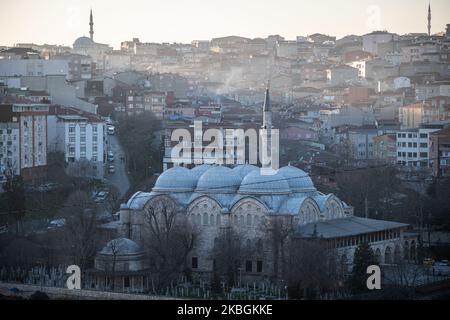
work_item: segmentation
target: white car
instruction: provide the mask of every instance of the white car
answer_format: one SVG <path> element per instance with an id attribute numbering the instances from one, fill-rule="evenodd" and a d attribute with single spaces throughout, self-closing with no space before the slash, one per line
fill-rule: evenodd
<path id="1" fill-rule="evenodd" d="M 56 229 L 64 226 L 66 222 L 66 219 L 64 218 L 57 218 L 59 219 L 55 219 L 49 222 L 49 225 L 47 229 Z"/>
<path id="2" fill-rule="evenodd" d="M 109 193 L 106 191 L 102 191 L 98 192 L 96 196 L 94 201 L 97 203 L 101 203 L 102 202 L 108 197 Z"/>

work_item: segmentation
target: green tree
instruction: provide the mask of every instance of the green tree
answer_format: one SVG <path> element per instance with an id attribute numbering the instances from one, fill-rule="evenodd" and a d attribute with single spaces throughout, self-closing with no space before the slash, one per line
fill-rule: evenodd
<path id="1" fill-rule="evenodd" d="M 361 243 L 358 247 L 355 252 L 354 256 L 352 273 L 349 279 L 349 287 L 353 292 L 358 293 L 368 290 L 366 286 L 367 276 L 367 266 L 374 265 L 378 264 L 376 257 L 373 251 L 370 246 L 366 243 Z"/>

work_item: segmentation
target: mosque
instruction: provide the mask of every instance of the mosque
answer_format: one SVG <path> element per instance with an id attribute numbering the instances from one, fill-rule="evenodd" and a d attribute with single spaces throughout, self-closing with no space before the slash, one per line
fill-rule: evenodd
<path id="1" fill-rule="evenodd" d="M 98 66 L 103 66 L 103 57 L 106 52 L 113 50 L 113 48 L 107 44 L 98 43 L 94 41 L 94 26 L 92 10 L 90 12 L 90 24 L 89 22 L 90 29 L 89 33 L 90 37 L 83 36 L 76 39 L 73 44 L 73 53 L 84 55 L 89 55 Z"/>
<path id="2" fill-rule="evenodd" d="M 180 166 L 176 166 L 163 172 L 157 180 L 151 192 L 136 192 L 120 209 L 120 220 L 113 222 L 120 238 L 112 241 L 120 241 L 124 243 L 122 260 L 127 257 L 131 260 L 144 259 L 143 251 L 145 238 L 144 229 L 146 213 L 163 203 L 176 209 L 198 233 L 195 245 L 188 257 L 187 264 L 193 272 L 202 275 L 211 275 L 215 262 L 212 252 L 216 242 L 223 230 L 233 230 L 240 235 L 242 243 L 250 249 L 243 262 L 239 261 L 244 279 L 249 282 L 272 277 L 280 272 L 275 265 L 274 245 L 267 227 L 276 218 L 287 219 L 292 225 L 292 237 L 303 238 L 318 236 L 331 248 L 335 249 L 339 257 L 347 266 L 351 267 L 354 251 L 361 242 L 369 243 L 375 252 L 380 264 L 393 264 L 404 259 L 415 260 L 417 240 L 413 235 L 407 232 L 409 226 L 402 223 L 369 219 L 354 216 L 352 207 L 332 194 L 324 194 L 316 189 L 309 175 L 300 169 L 290 165 L 281 168 L 273 175 L 264 175 L 259 167 L 247 164 L 236 166 L 232 168 L 218 165 L 200 165 L 190 169 Z M 148 266 L 143 262 L 133 269 L 127 268 L 128 276 L 135 274 L 139 277 L 134 278 L 138 289 L 147 279 L 142 274 Z M 264 127 L 271 128 L 271 112 L 269 90 L 267 90 L 264 105 Z M 110 241 L 98 257 L 103 262 L 108 256 Z M 128 279 L 128 287 L 133 286 Z"/>

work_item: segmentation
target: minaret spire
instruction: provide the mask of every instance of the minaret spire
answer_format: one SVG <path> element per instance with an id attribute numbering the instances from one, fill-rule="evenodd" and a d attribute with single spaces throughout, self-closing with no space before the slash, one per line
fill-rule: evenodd
<path id="1" fill-rule="evenodd" d="M 431 5 L 429 2 L 428 13 L 428 36 L 431 36 L 431 17 L 432 19 L 431 12 Z"/>
<path id="2" fill-rule="evenodd" d="M 269 129 L 272 128 L 272 110 L 271 106 L 269 90 L 270 88 L 270 82 L 268 81 L 267 83 L 263 108 L 263 128 Z"/>
<path id="3" fill-rule="evenodd" d="M 93 24 L 93 19 L 92 8 L 90 11 L 90 21 L 89 26 L 90 24 L 90 30 L 89 35 L 90 33 L 90 38 L 93 42 L 94 41 L 93 37 L 94 33 L 93 27 L 94 23 Z"/>

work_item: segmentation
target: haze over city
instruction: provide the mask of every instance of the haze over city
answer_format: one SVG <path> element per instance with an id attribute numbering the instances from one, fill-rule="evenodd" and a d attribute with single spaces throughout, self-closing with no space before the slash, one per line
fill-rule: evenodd
<path id="1" fill-rule="evenodd" d="M 98 42 L 111 44 L 117 50 L 121 40 L 137 37 L 146 42 L 181 42 L 186 43 L 197 39 L 201 40 L 230 35 L 238 35 L 252 38 L 259 37 L 264 38 L 272 34 L 279 34 L 288 39 L 295 39 L 295 36 L 312 34 L 317 32 L 341 37 L 351 34 L 363 34 L 376 30 L 386 30 L 400 34 L 411 32 L 423 32 L 426 28 L 426 11 L 428 0 L 398 0 L 394 1 L 384 0 L 343 1 L 325 0 L 308 1 L 288 0 L 271 1 L 249 0 L 244 1 L 238 0 L 194 0 L 190 1 L 178 0 L 157 1 L 153 0 L 130 0 L 125 3 L 105 0 L 47 0 L 37 1 L 17 0 L 15 1 L 2 1 L 0 13 L 0 29 L 9 31 L 0 34 L 0 45 L 12 45 L 19 42 L 24 43 L 28 42 L 71 45 L 73 40 L 83 34 L 88 35 L 86 13 L 92 8 L 95 14 L 96 38 Z M 432 0 L 431 4 L 433 8 L 433 18 L 432 33 L 443 30 L 450 17 L 450 0 Z M 408 12 L 408 16 L 399 18 L 399 12 Z"/>
<path id="2" fill-rule="evenodd" d="M 176 300 L 164 309 L 165 315 L 208 317 L 214 314 L 225 314 L 278 315 L 289 309 L 275 301 L 290 300 L 297 316 L 304 300 L 436 300 L 450 297 L 450 1 L 363 0 L 359 1 L 229 0 L 106 1 L 0 0 L 0 269 L 0 300 L 131 300 Z"/>

